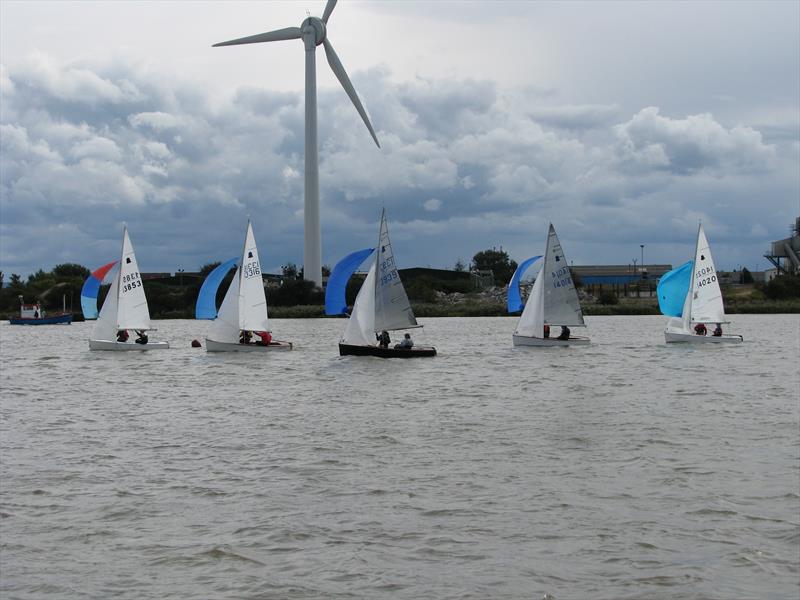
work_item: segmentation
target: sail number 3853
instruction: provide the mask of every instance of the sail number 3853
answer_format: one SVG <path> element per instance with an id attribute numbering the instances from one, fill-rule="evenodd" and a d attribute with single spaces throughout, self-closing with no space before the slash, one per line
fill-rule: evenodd
<path id="1" fill-rule="evenodd" d="M 125 275 L 121 278 L 121 285 L 120 285 L 122 293 L 132 290 L 136 288 L 142 287 L 142 283 L 141 278 L 138 272 L 135 272 Z"/>

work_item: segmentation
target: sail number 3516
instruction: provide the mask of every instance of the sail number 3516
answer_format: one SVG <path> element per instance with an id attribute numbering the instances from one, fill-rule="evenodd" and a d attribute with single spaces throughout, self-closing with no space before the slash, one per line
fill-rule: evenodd
<path id="1" fill-rule="evenodd" d="M 244 265 L 243 272 L 244 278 L 249 278 L 261 275 L 260 267 L 258 261 L 254 261 Z"/>

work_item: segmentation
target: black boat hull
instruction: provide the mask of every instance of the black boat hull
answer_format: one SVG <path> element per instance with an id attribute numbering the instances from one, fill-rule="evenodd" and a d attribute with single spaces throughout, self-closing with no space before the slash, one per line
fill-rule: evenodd
<path id="1" fill-rule="evenodd" d="M 339 343 L 340 356 L 371 356 L 383 358 L 408 358 L 431 357 L 436 356 L 436 349 L 433 347 L 426 347 L 422 346 L 409 349 L 383 348 L 376 346 L 353 345 Z"/>

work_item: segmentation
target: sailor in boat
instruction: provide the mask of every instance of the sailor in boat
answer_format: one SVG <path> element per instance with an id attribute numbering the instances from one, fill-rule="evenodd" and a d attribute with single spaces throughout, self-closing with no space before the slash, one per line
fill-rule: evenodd
<path id="1" fill-rule="evenodd" d="M 261 340 L 256 341 L 256 345 L 265 346 L 269 346 L 272 340 L 271 332 L 266 331 L 260 331 L 255 333 Z"/>
<path id="2" fill-rule="evenodd" d="M 388 331 L 384 330 L 378 335 L 376 335 L 378 342 L 379 347 L 384 348 L 388 348 L 391 341 L 389 336 Z"/>
<path id="3" fill-rule="evenodd" d="M 136 338 L 135 343 L 144 345 L 148 343 L 148 336 L 147 336 L 145 331 L 143 330 L 136 330 L 137 336 L 137 340 Z"/>
<path id="4" fill-rule="evenodd" d="M 543 336 L 545 339 L 549 338 L 550 334 L 550 326 L 546 324 L 545 324 L 543 328 Z"/>
<path id="5" fill-rule="evenodd" d="M 40 306 L 38 303 L 35 305 L 34 318 L 36 319 L 40 318 Z"/>
<path id="6" fill-rule="evenodd" d="M 557 339 L 560 340 L 568 340 L 570 336 L 570 329 L 566 326 L 561 326 L 561 331 Z"/>
<path id="7" fill-rule="evenodd" d="M 129 334 L 127 330 L 123 329 L 119 330 L 118 330 L 117 334 L 116 341 L 122 343 L 127 342 L 129 338 Z"/>
<path id="8" fill-rule="evenodd" d="M 699 323 L 695 326 L 694 330 L 697 336 L 698 335 L 704 336 L 707 335 L 707 329 L 704 323 Z"/>
<path id="9" fill-rule="evenodd" d="M 401 342 L 395 345 L 395 349 L 404 349 L 409 350 L 414 346 L 413 342 L 409 333 L 405 333 L 404 338 Z"/>
<path id="10" fill-rule="evenodd" d="M 248 330 L 242 330 L 240 334 L 239 344 L 247 344 L 251 343 L 252 339 L 252 332 Z"/>
<path id="11" fill-rule="evenodd" d="M 721 337 L 722 335 L 722 331 L 721 324 L 717 323 L 715 328 L 712 334 L 715 337 Z"/>

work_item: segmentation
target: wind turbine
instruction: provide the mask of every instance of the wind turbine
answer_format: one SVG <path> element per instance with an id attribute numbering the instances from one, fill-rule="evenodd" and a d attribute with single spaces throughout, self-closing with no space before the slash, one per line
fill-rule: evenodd
<path id="1" fill-rule="evenodd" d="M 365 110 L 348 76 L 327 36 L 327 23 L 338 0 L 328 0 L 322 18 L 308 16 L 299 27 L 290 27 L 251 36 L 214 44 L 213 47 L 299 39 L 303 40 L 305 48 L 305 185 L 304 220 L 305 233 L 304 242 L 304 278 L 313 282 L 318 286 L 322 285 L 321 262 L 321 233 L 319 211 L 319 177 L 316 92 L 316 45 L 324 45 L 328 63 L 360 115 L 376 144 L 380 148 L 378 140 Z"/>

